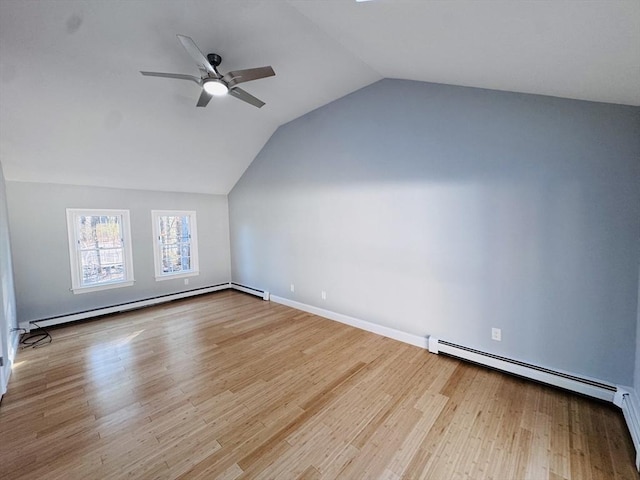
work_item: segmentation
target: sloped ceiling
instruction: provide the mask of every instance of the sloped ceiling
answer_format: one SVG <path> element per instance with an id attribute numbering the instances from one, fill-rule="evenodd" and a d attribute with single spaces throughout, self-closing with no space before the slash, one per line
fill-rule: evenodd
<path id="1" fill-rule="evenodd" d="M 376 0 L 358 3 L 352 0 L 226 0 L 40 1 L 4 0 L 0 2 L 0 158 L 7 180 L 45 182 L 227 194 L 278 126 L 382 78 L 401 78 L 640 106 L 640 1 L 432 1 Z M 221 72 L 272 64 L 277 76 L 245 84 L 243 88 L 267 103 L 260 110 L 230 97 L 214 98 L 206 109 L 194 107 L 200 91 L 194 83 L 141 76 L 138 70 L 198 74 L 195 65 L 175 37 L 178 32 L 192 37 L 204 53 L 215 52 L 223 57 Z"/>

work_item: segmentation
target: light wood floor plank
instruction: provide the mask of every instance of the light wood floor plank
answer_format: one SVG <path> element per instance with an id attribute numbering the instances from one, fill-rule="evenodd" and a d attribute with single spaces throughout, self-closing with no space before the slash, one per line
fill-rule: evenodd
<path id="1" fill-rule="evenodd" d="M 0 478 L 5 479 L 219 479 L 433 479 L 638 480 L 631 440 L 620 411 L 613 406 L 449 358 L 238 292 L 226 291 L 51 329 L 53 343 L 43 348 L 20 350 L 7 392 L 0 407 Z"/>

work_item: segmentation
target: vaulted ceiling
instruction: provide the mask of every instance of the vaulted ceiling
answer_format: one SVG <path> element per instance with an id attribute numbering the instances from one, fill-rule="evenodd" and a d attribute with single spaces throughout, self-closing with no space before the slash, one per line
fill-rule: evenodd
<path id="1" fill-rule="evenodd" d="M 1 0 L 0 5 L 0 158 L 7 180 L 62 183 L 205 193 L 227 194 L 278 126 L 384 77 L 408 79 L 640 106 L 640 0 L 599 0 L 580 2 L 564 0 L 435 1 L 377 0 L 213 0 L 45 1 Z M 215 52 L 222 56 L 221 72 L 271 64 L 277 76 L 243 84 L 243 88 L 267 103 L 261 110 L 230 97 L 214 98 L 206 108 L 195 108 L 200 88 L 192 82 L 141 76 L 140 70 L 199 75 L 195 64 L 176 39 L 176 34 L 190 35 L 205 54 Z"/>

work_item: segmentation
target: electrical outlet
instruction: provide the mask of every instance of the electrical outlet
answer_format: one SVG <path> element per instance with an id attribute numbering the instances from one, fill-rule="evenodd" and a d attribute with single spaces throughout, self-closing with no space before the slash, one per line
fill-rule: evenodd
<path id="1" fill-rule="evenodd" d="M 186 278 L 184 280 L 184 285 L 188 285 L 189 284 L 189 280 L 190 279 Z"/>
<path id="2" fill-rule="evenodd" d="M 492 328 L 491 332 L 491 336 L 492 340 L 499 341 L 501 341 L 501 329 L 499 328 Z"/>
<path id="3" fill-rule="evenodd" d="M 321 295 L 322 300 L 326 300 L 326 293 L 327 292 L 323 291 L 322 290 Z"/>
<path id="4" fill-rule="evenodd" d="M 291 292 L 295 292 L 295 288 L 294 284 L 291 284 L 290 286 L 290 290 Z"/>

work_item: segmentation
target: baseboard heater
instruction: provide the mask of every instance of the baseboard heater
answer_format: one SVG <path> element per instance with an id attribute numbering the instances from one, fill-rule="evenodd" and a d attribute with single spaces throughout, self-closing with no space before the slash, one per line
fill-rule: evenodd
<path id="1" fill-rule="evenodd" d="M 27 331 L 31 331 L 31 325 L 36 324 L 40 327 L 47 327 L 80 320 L 141 308 L 180 299 L 227 289 L 231 288 L 230 282 L 220 284 L 186 291 L 158 296 L 111 306 L 98 308 L 74 313 L 21 322 L 19 326 Z"/>
<path id="2" fill-rule="evenodd" d="M 428 350 L 433 353 L 439 353 L 448 355 L 519 376 L 610 402 L 614 402 L 617 386 L 563 372 L 546 368 L 477 350 L 432 337 L 428 337 Z"/>
<path id="3" fill-rule="evenodd" d="M 624 418 L 630 432 L 636 453 L 635 465 L 638 470 L 640 470 L 640 407 L 637 402 L 638 398 L 634 389 L 619 386 L 614 399 L 614 404 L 622 410 Z"/>
<path id="4" fill-rule="evenodd" d="M 270 295 L 268 291 L 261 290 L 253 287 L 242 285 L 231 281 L 231 288 L 242 292 L 261 297 L 264 301 L 269 301 Z"/>

